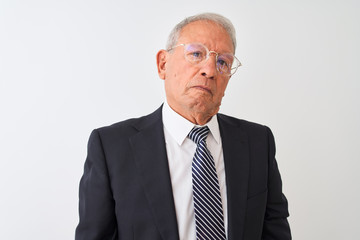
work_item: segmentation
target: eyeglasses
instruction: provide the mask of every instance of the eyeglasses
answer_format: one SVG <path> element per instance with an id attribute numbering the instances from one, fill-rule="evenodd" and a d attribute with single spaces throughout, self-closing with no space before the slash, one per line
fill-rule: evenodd
<path id="1" fill-rule="evenodd" d="M 233 75 L 241 64 L 239 60 L 231 53 L 218 53 L 214 51 L 210 51 L 206 46 L 200 43 L 190 43 L 188 44 L 180 44 L 173 47 L 166 51 L 170 51 L 179 46 L 184 46 L 184 56 L 187 61 L 195 65 L 204 64 L 209 58 L 212 53 L 216 55 L 216 67 L 218 71 L 222 74 L 229 76 Z"/>

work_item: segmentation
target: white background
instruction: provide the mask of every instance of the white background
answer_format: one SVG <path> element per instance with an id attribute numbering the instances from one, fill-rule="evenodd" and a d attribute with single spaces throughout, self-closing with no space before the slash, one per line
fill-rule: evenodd
<path id="1" fill-rule="evenodd" d="M 277 157 L 290 207 L 290 222 L 294 239 L 305 240 L 355 239 L 359 237 L 360 196 L 359 192 L 360 82 L 360 3 L 355 0 L 309 0 L 287 1 L 276 0 L 196 1 L 192 0 L 176 1 L 101 1 L 69 0 L 65 1 L 43 0 L 0 0 L 0 7 L 0 181 L 0 240 L 33 239 L 56 240 L 73 239 L 78 219 L 78 184 L 82 174 L 88 137 L 92 129 L 129 118 L 147 114 L 158 108 L 164 99 L 163 82 L 156 76 L 155 53 L 164 46 L 168 35 L 173 26 L 187 16 L 208 11 L 220 13 L 232 20 L 237 30 L 238 46 L 236 54 L 243 65 L 231 79 L 220 112 L 267 125 L 273 130 L 277 144 Z"/>

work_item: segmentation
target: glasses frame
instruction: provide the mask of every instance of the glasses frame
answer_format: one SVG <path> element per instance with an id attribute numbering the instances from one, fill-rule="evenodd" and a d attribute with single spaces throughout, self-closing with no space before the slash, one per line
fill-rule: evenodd
<path id="1" fill-rule="evenodd" d="M 204 60 L 200 63 L 205 63 L 209 58 L 211 54 L 215 54 L 216 58 L 216 62 L 217 62 L 219 54 L 222 55 L 219 53 L 214 51 L 210 51 L 204 44 L 200 43 L 188 43 L 186 44 L 182 43 L 165 50 L 169 52 L 176 48 L 180 46 L 183 46 L 184 48 L 184 58 L 189 62 L 192 64 L 197 64 L 199 63 L 194 63 L 188 60 L 185 53 L 186 49 L 185 46 L 192 44 L 197 44 L 201 45 L 205 48 L 207 52 L 205 60 Z M 234 58 L 232 65 L 233 66 L 235 62 L 236 64 L 236 66 L 231 68 L 229 74 L 221 72 L 219 69 L 218 65 L 216 63 L 216 68 L 219 73 L 230 77 L 236 73 L 237 69 L 241 66 L 242 66 L 241 62 L 239 61 L 235 55 L 231 53 L 227 53 L 227 54 L 231 54 Z M 234 69 L 235 69 L 233 73 L 230 72 Z"/>

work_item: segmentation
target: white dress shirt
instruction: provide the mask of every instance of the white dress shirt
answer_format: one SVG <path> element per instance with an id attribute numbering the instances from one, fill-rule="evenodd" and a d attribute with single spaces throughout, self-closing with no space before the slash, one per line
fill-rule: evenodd
<path id="1" fill-rule="evenodd" d="M 179 233 L 180 240 L 187 240 L 196 239 L 195 219 L 193 199 L 192 180 L 192 162 L 196 149 L 196 145 L 192 140 L 187 137 L 188 134 L 195 125 L 172 110 L 166 101 L 163 106 L 162 113 L 164 128 L 164 133 L 172 187 Z M 227 234 L 227 203 L 226 190 L 225 173 L 223 155 L 222 145 L 219 127 L 216 114 L 206 125 L 210 130 L 206 140 L 207 146 L 214 159 L 218 177 L 224 214 L 225 230 Z"/>

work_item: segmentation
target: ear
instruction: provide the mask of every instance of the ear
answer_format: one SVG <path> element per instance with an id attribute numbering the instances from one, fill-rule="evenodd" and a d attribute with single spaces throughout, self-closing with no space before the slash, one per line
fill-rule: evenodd
<path id="1" fill-rule="evenodd" d="M 158 74 L 161 79 L 165 80 L 166 76 L 166 66 L 168 54 L 168 52 L 164 50 L 161 50 L 157 53 L 156 57 L 158 72 Z"/>

